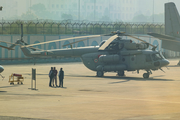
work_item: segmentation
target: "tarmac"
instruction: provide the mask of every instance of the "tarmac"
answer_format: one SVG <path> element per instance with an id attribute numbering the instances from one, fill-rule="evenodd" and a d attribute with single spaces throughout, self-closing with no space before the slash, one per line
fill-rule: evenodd
<path id="1" fill-rule="evenodd" d="M 145 71 L 140 71 L 140 75 L 135 72 L 125 72 L 126 76 L 124 77 L 120 77 L 116 76 L 116 73 L 105 73 L 105 77 L 96 77 L 96 72 L 90 70 L 85 67 L 82 62 L 70 63 L 39 64 L 33 65 L 34 64 L 12 65 L 3 65 L 5 71 L 1 74 L 6 77 L 4 80 L 0 79 L 0 120 L 180 120 L 180 67 L 176 65 L 178 63 L 178 59 L 170 60 L 170 64 L 168 68 L 163 68 L 165 73 L 160 70 L 153 72 L 149 79 L 144 79 L 142 76 Z M 48 74 L 51 67 L 56 67 L 58 71 L 62 67 L 65 73 L 64 86 L 63 88 L 57 87 L 49 87 L 49 79 Z M 15 83 L 14 85 L 9 85 L 9 76 L 13 73 L 23 74 L 21 75 L 25 78 L 23 85 Z M 31 77 L 32 68 L 36 68 L 36 86 L 37 90 L 30 90 L 32 75 Z"/>

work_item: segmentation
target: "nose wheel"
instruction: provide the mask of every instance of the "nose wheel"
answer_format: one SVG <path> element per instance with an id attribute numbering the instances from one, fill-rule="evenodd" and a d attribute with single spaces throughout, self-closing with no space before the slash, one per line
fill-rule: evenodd
<path id="1" fill-rule="evenodd" d="M 151 70 L 147 70 L 146 69 L 147 73 L 144 73 L 143 76 L 145 78 L 149 78 L 149 75 L 152 74 Z"/>
<path id="2" fill-rule="evenodd" d="M 144 73 L 143 76 L 143 78 L 149 78 L 149 73 Z"/>

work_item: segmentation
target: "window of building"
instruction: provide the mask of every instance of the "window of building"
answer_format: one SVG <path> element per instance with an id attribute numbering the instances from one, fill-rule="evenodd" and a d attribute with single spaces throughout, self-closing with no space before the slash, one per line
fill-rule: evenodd
<path id="1" fill-rule="evenodd" d="M 54 8 L 54 4 L 52 4 L 52 8 Z"/>

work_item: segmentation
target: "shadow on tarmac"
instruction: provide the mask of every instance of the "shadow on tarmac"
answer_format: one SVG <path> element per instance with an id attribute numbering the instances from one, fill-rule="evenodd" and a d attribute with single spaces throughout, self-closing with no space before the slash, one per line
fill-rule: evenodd
<path id="1" fill-rule="evenodd" d="M 0 93 L 3 92 L 1 93 L 6 92 L 8 91 L 6 91 L 0 91 Z"/>
<path id="2" fill-rule="evenodd" d="M 9 93 L 6 95 L 12 95 L 25 96 L 54 96 L 58 97 L 62 95 L 58 95 L 48 94 L 17 94 Z"/>
<path id="3" fill-rule="evenodd" d="M 0 87 L 1 88 L 5 88 L 14 87 L 21 86 L 17 84 L 9 86 L 4 86 Z"/>
<path id="4" fill-rule="evenodd" d="M 61 87 L 57 86 L 59 87 L 53 86 L 50 87 L 53 88 L 58 88 L 67 89 L 67 87 Z"/>
<path id="5" fill-rule="evenodd" d="M 0 120 L 47 120 L 49 119 L 45 119 L 33 118 L 26 118 L 20 117 L 6 116 L 0 116 Z"/>
<path id="6" fill-rule="evenodd" d="M 165 75 L 155 76 L 151 77 L 146 79 L 145 78 L 135 77 L 130 77 L 122 76 L 124 77 L 116 76 L 106 76 L 102 77 L 92 76 L 85 76 L 81 75 L 83 76 L 79 75 L 67 75 L 65 76 L 78 77 L 85 77 L 100 78 L 111 79 L 115 79 L 119 80 L 123 79 L 123 81 L 115 82 L 108 83 L 111 84 L 120 83 L 132 81 L 175 81 L 172 79 L 159 79 L 156 77 L 162 77 Z"/>
<path id="7" fill-rule="evenodd" d="M 114 78 L 110 77 L 103 77 L 106 78 L 117 79 L 121 78 L 124 80 L 122 81 L 108 83 L 111 84 L 122 83 L 132 81 L 175 81 L 171 79 L 159 79 L 152 77 L 151 77 L 147 79 L 143 78 L 131 77 L 119 77 L 115 78 L 114 76 Z M 156 75 L 156 77 L 157 77 L 157 76 Z"/>

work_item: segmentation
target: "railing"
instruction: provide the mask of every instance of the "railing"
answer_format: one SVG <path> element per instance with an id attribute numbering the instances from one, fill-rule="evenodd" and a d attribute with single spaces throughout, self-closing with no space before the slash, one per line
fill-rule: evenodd
<path id="1" fill-rule="evenodd" d="M 20 27 L 21 29 L 21 24 L 23 24 L 23 30 L 24 34 L 83 34 L 109 34 L 110 32 L 118 30 L 126 32 L 128 34 L 145 34 L 149 32 L 154 32 L 164 34 L 165 30 L 164 28 L 164 24 L 157 23 L 151 24 L 153 23 L 133 23 L 113 22 L 99 22 L 79 21 L 69 21 L 71 20 L 57 21 L 40 20 L 34 21 L 23 21 L 17 20 L 19 21 L 0 21 L 0 34 L 20 34 L 21 32 Z"/>

